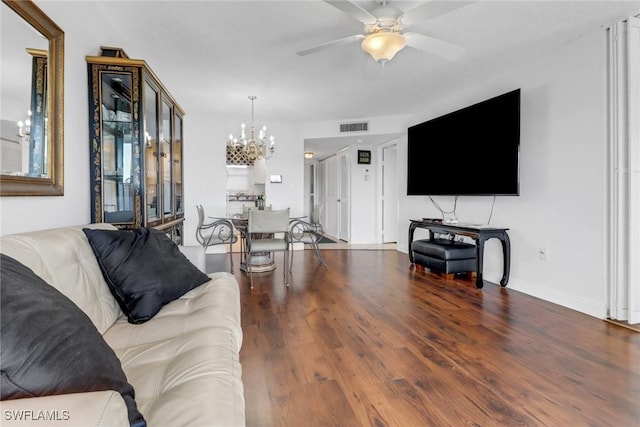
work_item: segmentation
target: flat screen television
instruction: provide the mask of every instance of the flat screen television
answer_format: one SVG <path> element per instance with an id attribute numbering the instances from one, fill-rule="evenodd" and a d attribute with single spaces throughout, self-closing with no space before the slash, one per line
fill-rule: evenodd
<path id="1" fill-rule="evenodd" d="M 408 128 L 408 162 L 407 195 L 506 195 L 519 196 L 520 99 L 520 88 Z"/>

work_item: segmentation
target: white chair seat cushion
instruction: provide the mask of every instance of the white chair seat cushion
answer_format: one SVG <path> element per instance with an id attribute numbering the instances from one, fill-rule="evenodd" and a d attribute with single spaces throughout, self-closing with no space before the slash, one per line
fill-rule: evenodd
<path id="1" fill-rule="evenodd" d="M 129 324 L 125 317 L 120 318 L 103 336 L 119 357 L 128 380 L 135 388 L 135 397 L 140 411 L 150 425 L 170 426 L 177 425 L 210 426 L 214 425 L 227 426 L 244 425 L 244 400 L 240 363 L 238 353 L 242 343 L 242 331 L 240 325 L 239 292 L 237 283 L 231 274 L 222 272 L 208 275 L 213 279 L 163 307 L 150 322 L 138 325 Z"/>
<path id="2" fill-rule="evenodd" d="M 251 241 L 251 251 L 254 252 L 281 251 L 286 250 L 288 243 L 285 239 L 270 239 L 255 239 Z"/>

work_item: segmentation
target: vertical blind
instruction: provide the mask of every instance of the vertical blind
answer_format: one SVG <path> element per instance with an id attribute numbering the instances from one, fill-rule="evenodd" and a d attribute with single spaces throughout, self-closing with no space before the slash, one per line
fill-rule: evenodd
<path id="1" fill-rule="evenodd" d="M 609 170 L 608 255 L 608 275 L 609 281 L 608 312 L 609 318 L 625 321 L 631 324 L 640 323 L 640 18 L 631 17 L 608 28 L 609 82 L 608 86 L 609 98 Z"/>

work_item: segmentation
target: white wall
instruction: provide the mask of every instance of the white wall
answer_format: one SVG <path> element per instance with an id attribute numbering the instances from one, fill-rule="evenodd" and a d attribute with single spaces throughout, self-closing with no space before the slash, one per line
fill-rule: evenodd
<path id="1" fill-rule="evenodd" d="M 543 56 L 531 58 L 528 62 L 511 69 L 499 70 L 491 80 L 478 82 L 472 86 L 451 88 L 446 95 L 430 99 L 429 107 L 413 118 L 416 123 L 519 87 L 522 91 L 521 120 L 521 168 L 519 197 L 497 197 L 491 224 L 509 227 L 512 246 L 511 277 L 509 287 L 599 317 L 605 317 L 605 211 L 606 207 L 605 178 L 606 138 L 606 39 L 604 30 L 596 28 L 593 32 L 549 51 Z M 440 215 L 426 197 L 401 197 L 398 249 L 407 251 L 406 231 L 410 219 Z M 486 222 L 490 214 L 491 197 L 460 197 L 457 210 L 459 221 Z M 499 281 L 502 266 L 499 243 L 490 242 L 485 263 L 485 278 L 493 282 Z M 406 194 L 406 136 L 398 146 L 400 194 Z M 439 197 L 438 201 L 445 210 L 452 206 L 453 198 Z M 548 261 L 539 260 L 538 249 L 545 247 L 548 252 Z M 473 179 L 473 169 L 469 168 L 469 179 Z"/>
<path id="2" fill-rule="evenodd" d="M 339 131 L 339 123 L 364 121 L 368 122 L 368 131 L 360 134 L 380 135 L 401 133 L 406 131 L 406 123 L 413 117 L 410 115 L 389 115 L 391 116 L 358 118 L 346 118 L 338 120 L 311 122 L 302 123 L 301 129 L 303 130 L 305 139 L 321 138 L 344 137 L 345 135 Z M 351 136 L 358 135 L 358 132 L 353 132 L 348 135 Z"/>

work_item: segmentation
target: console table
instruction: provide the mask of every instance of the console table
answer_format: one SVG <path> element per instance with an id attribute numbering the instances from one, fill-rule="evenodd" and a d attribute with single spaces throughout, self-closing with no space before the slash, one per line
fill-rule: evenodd
<path id="1" fill-rule="evenodd" d="M 484 243 L 491 238 L 496 238 L 500 240 L 502 246 L 503 258 L 503 274 L 499 285 L 506 286 L 508 282 L 510 269 L 510 241 L 507 232 L 508 228 L 492 227 L 493 226 L 461 223 L 453 224 L 449 224 L 438 221 L 426 219 L 420 220 L 410 220 L 408 239 L 410 263 L 414 263 L 413 251 L 411 249 L 415 228 L 427 229 L 429 232 L 429 240 L 434 240 L 434 233 L 447 234 L 466 236 L 473 238 L 477 247 L 477 268 L 476 287 L 480 289 L 484 286 L 483 277 L 483 269 Z"/>

